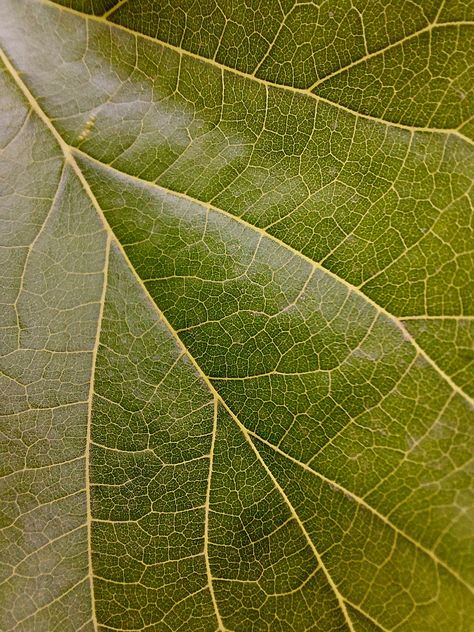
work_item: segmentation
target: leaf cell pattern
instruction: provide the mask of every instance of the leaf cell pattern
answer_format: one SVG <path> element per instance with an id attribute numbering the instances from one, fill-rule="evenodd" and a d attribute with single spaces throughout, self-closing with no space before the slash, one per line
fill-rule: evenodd
<path id="1" fill-rule="evenodd" d="M 472 433 L 474 384 L 472 173 L 473 12 L 471 2 L 341 0 L 337 2 L 142 0 L 0 0 L 0 223 L 2 275 L 1 417 L 0 629 L 13 631 L 288 632 L 470 631 L 474 620 Z"/>

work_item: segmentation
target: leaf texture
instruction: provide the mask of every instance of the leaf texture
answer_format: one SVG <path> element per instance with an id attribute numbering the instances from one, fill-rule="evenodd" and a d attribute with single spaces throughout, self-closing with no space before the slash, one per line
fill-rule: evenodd
<path id="1" fill-rule="evenodd" d="M 2 264 L 1 417 L 0 629 L 8 631 L 297 632 L 469 632 L 474 624 L 472 424 L 474 419 L 473 169 L 473 13 L 471 2 L 341 0 L 317 4 L 281 1 L 24 0 L 0 0 L 0 255 Z"/>

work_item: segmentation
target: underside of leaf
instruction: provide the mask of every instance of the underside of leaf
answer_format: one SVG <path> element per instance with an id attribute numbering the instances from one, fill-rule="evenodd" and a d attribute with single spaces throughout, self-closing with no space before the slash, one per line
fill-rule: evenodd
<path id="1" fill-rule="evenodd" d="M 470 632 L 474 621 L 472 427 L 474 419 L 473 172 L 473 17 L 470 3 L 402 0 L 305 3 L 274 1 L 0 0 L 0 106 L 1 416 L 0 629 L 8 631 L 293 632 Z"/>

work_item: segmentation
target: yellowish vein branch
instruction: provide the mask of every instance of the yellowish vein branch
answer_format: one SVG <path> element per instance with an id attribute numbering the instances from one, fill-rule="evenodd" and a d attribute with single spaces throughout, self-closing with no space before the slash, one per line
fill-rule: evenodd
<path id="1" fill-rule="evenodd" d="M 85 456 L 85 478 L 86 500 L 87 524 L 89 580 L 91 597 L 92 619 L 95 631 L 98 631 L 98 625 L 95 608 L 92 555 L 92 519 L 91 496 L 90 465 L 90 454 L 92 442 L 92 408 L 94 393 L 95 373 L 98 349 L 100 340 L 100 335 L 106 294 L 111 238 L 110 234 L 107 234 L 103 275 L 103 282 L 96 335 L 92 354 L 91 373 L 88 402 L 87 426 Z"/>
<path id="2" fill-rule="evenodd" d="M 209 472 L 206 492 L 205 511 L 204 534 L 204 553 L 207 577 L 209 590 L 214 608 L 220 632 L 226 632 L 219 610 L 213 586 L 213 579 L 210 565 L 209 552 L 209 524 L 210 498 L 215 444 L 217 429 L 218 404 L 219 400 L 214 392 L 213 427 L 210 452 L 209 457 Z"/>
<path id="3" fill-rule="evenodd" d="M 63 162 L 58 182 L 57 188 L 48 211 L 41 226 L 33 240 L 29 246 L 25 260 L 22 273 L 20 277 L 19 287 L 17 296 L 13 304 L 16 316 L 17 326 L 17 333 L 18 337 L 17 348 L 20 349 L 20 338 L 22 329 L 20 319 L 18 308 L 18 303 L 24 290 L 24 283 L 25 277 L 29 263 L 30 257 L 35 248 L 36 244 L 40 238 L 56 205 L 57 200 L 61 194 L 63 187 L 66 162 Z"/>
<path id="4" fill-rule="evenodd" d="M 264 439 L 253 431 L 247 430 L 247 433 L 293 463 L 329 485 L 333 488 L 337 489 L 346 496 L 351 498 L 360 506 L 366 509 L 394 531 L 394 532 L 410 542 L 417 548 L 431 558 L 436 564 L 441 566 L 446 570 L 474 594 L 474 589 L 457 573 L 438 557 L 435 553 L 418 542 L 395 525 L 387 518 L 371 505 L 367 503 L 364 499 L 353 492 L 347 489 L 335 480 L 330 479 L 311 467 L 288 454 L 275 445 Z"/>
<path id="5" fill-rule="evenodd" d="M 411 40 L 427 32 L 431 31 L 435 28 L 445 27 L 454 25 L 458 26 L 461 24 L 457 22 L 451 23 L 437 24 L 435 23 L 429 24 L 422 28 L 404 37 L 389 44 L 383 48 L 372 52 L 364 56 L 359 58 L 327 75 L 316 81 L 313 85 L 308 88 L 309 91 L 312 91 L 328 80 L 351 69 L 356 66 L 364 63 L 375 57 L 382 55 L 386 52 Z"/>
<path id="6" fill-rule="evenodd" d="M 232 412 L 228 409 L 232 417 L 237 424 L 256 457 L 277 490 L 283 499 L 289 510 L 293 518 L 298 525 L 313 553 L 321 569 L 337 600 L 350 632 L 355 632 L 353 625 L 346 606 L 345 601 L 336 584 L 330 574 L 303 523 L 283 489 L 278 482 L 260 454 L 250 437 L 248 431 Z"/>
<path id="7" fill-rule="evenodd" d="M 103 19 L 107 19 L 115 12 L 121 7 L 129 1 L 127 0 L 119 0 L 117 3 L 104 13 L 101 17 Z"/>

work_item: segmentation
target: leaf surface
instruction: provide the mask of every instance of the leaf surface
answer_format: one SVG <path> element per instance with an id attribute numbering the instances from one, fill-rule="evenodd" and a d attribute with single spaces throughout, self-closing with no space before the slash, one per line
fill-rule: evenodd
<path id="1" fill-rule="evenodd" d="M 472 504 L 473 332 L 472 93 L 472 15 L 464 2 L 264 2 L 152 2 L 148 0 L 0 0 L 0 124 L 2 307 L 1 385 L 1 481 L 0 628 L 8 630 L 300 632 L 469 631 L 473 624 Z"/>

